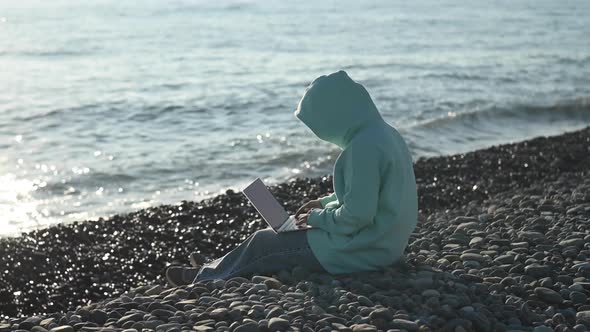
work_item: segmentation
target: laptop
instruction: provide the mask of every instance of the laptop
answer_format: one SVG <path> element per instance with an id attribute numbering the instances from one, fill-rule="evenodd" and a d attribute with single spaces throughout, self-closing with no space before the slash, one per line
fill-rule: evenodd
<path id="1" fill-rule="evenodd" d="M 302 230 L 309 228 L 309 226 L 300 228 L 296 225 L 294 216 L 290 216 L 282 206 L 275 198 L 260 178 L 259 177 L 243 190 L 243 193 L 271 228 L 277 233 Z"/>

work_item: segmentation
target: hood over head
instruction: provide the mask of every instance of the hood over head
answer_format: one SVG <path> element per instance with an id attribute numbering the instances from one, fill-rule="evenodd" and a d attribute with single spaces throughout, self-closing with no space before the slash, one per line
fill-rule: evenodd
<path id="1" fill-rule="evenodd" d="M 342 70 L 329 75 L 316 78 L 307 89 L 298 105 L 295 115 L 321 139 L 335 144 L 342 148 L 346 147 L 356 132 L 373 122 L 382 119 L 374 103 L 365 88 L 360 84 L 354 81 Z"/>

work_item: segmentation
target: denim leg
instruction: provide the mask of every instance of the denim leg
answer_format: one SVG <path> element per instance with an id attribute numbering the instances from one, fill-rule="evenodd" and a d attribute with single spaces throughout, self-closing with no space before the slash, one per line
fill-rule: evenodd
<path id="1" fill-rule="evenodd" d="M 250 236 L 242 243 L 224 256 L 203 265 L 194 282 L 218 279 L 227 279 L 238 276 L 244 276 L 252 274 L 269 274 L 277 272 L 283 269 L 289 269 L 297 265 L 302 266 L 313 272 L 326 272 L 316 258 L 308 244 L 306 230 L 279 233 L 275 233 L 272 229 L 268 228 L 256 232 Z"/>

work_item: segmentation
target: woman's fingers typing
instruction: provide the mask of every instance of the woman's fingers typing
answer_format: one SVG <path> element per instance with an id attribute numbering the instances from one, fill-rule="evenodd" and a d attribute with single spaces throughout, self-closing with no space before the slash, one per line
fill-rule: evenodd
<path id="1" fill-rule="evenodd" d="M 307 202 L 299 208 L 295 214 L 295 218 L 302 214 L 307 214 L 311 209 L 316 208 L 320 208 L 322 207 L 321 204 L 318 200 L 312 200 Z"/>
<path id="2" fill-rule="evenodd" d="M 299 226 L 304 226 L 307 222 L 308 214 L 303 214 L 296 218 L 296 225 Z"/>

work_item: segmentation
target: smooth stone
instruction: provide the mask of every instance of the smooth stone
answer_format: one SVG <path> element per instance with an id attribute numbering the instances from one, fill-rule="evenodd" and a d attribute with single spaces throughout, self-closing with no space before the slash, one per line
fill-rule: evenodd
<path id="1" fill-rule="evenodd" d="M 177 323 L 167 323 L 159 325 L 156 328 L 156 332 L 161 332 L 159 331 L 166 332 L 167 332 L 173 329 L 180 329 L 181 325 Z"/>
<path id="2" fill-rule="evenodd" d="M 352 328 L 346 326 L 346 325 L 334 322 L 331 325 L 333 329 L 336 329 L 336 331 L 343 332 L 352 332 Z"/>
<path id="3" fill-rule="evenodd" d="M 39 317 L 35 316 L 27 318 L 18 325 L 20 329 L 29 330 L 33 327 L 39 325 L 40 323 L 43 319 Z"/>
<path id="4" fill-rule="evenodd" d="M 468 269 L 478 269 L 481 265 L 478 261 L 472 260 L 467 260 L 463 261 L 463 266 Z"/>
<path id="5" fill-rule="evenodd" d="M 582 247 L 584 244 L 584 240 L 580 238 L 574 238 L 572 239 L 564 240 L 559 242 L 559 245 L 565 247 L 575 246 L 576 247 Z"/>
<path id="6" fill-rule="evenodd" d="M 540 326 L 538 326 L 533 329 L 533 332 L 554 332 L 554 330 L 553 328 L 542 325 Z"/>
<path id="7" fill-rule="evenodd" d="M 151 314 L 158 317 L 167 318 L 174 316 L 174 312 L 164 309 L 155 309 L 151 311 Z"/>
<path id="8" fill-rule="evenodd" d="M 266 319 L 269 319 L 280 316 L 281 315 L 285 312 L 284 311 L 281 307 L 278 306 L 271 309 L 266 316 Z"/>
<path id="9" fill-rule="evenodd" d="M 437 290 L 433 289 L 427 289 L 422 292 L 422 296 L 425 297 L 440 297 L 440 293 Z"/>
<path id="10" fill-rule="evenodd" d="M 501 247 L 504 246 L 510 246 L 508 245 L 512 242 L 511 241 L 507 239 L 503 239 L 495 238 L 496 239 L 492 239 L 488 242 L 492 245 L 496 245 Z"/>
<path id="11" fill-rule="evenodd" d="M 282 285 L 282 283 L 278 280 L 274 278 L 270 277 L 264 281 L 264 284 L 270 289 L 279 289 Z"/>
<path id="12" fill-rule="evenodd" d="M 512 264 L 514 261 L 514 256 L 512 255 L 502 255 L 495 258 L 494 261 L 495 262 L 502 264 Z"/>
<path id="13" fill-rule="evenodd" d="M 588 299 L 587 295 L 579 291 L 574 291 L 569 294 L 569 296 L 570 300 L 575 304 L 582 304 L 586 303 L 587 299 Z"/>
<path id="14" fill-rule="evenodd" d="M 461 255 L 460 258 L 463 261 L 469 261 L 484 262 L 485 260 L 485 259 L 482 255 L 475 253 L 465 253 Z"/>
<path id="15" fill-rule="evenodd" d="M 532 264 L 525 266 L 524 271 L 525 273 L 534 277 L 545 277 L 549 275 L 551 271 L 549 267 L 548 266 L 540 265 L 536 263 L 532 263 Z"/>
<path id="16" fill-rule="evenodd" d="M 465 231 L 473 229 L 481 229 L 481 226 L 479 222 L 473 221 L 471 222 L 465 222 L 458 225 L 456 229 L 456 233 L 458 231 Z"/>
<path id="17" fill-rule="evenodd" d="M 295 309 L 288 312 L 287 311 L 287 315 L 291 316 L 292 317 L 297 317 L 304 316 L 305 312 L 305 309 L 303 308 L 299 308 L 301 309 Z"/>
<path id="18" fill-rule="evenodd" d="M 236 327 L 233 331 L 234 332 L 259 332 L 260 330 L 258 324 L 254 322 L 247 322 L 243 324 Z"/>
<path id="19" fill-rule="evenodd" d="M 368 298 L 365 296 L 360 295 L 360 296 L 357 297 L 357 302 L 358 300 L 359 304 L 365 306 L 370 307 L 374 306 L 373 302 Z"/>
<path id="20" fill-rule="evenodd" d="M 268 328 L 272 331 L 280 331 L 287 330 L 290 326 L 290 322 L 285 319 L 277 317 L 274 317 L 269 320 Z"/>
<path id="21" fill-rule="evenodd" d="M 480 237 L 475 237 L 471 239 L 469 243 L 469 246 L 472 247 L 478 246 L 484 243 L 484 238 Z"/>
<path id="22" fill-rule="evenodd" d="M 258 328 L 263 330 L 268 329 L 268 327 L 269 321 L 267 319 L 263 319 L 257 322 L 258 326 Z M 250 320 L 246 319 L 245 318 L 244 322 L 250 322 Z M 251 321 L 251 322 L 256 323 L 255 321 Z"/>
<path id="23" fill-rule="evenodd" d="M 418 329 L 418 324 L 415 322 L 409 320 L 399 319 L 393 319 L 391 323 L 392 326 L 396 328 L 404 329 L 411 332 L 412 331 L 417 331 Z"/>
<path id="24" fill-rule="evenodd" d="M 572 266 L 572 269 L 575 270 L 590 270 L 590 262 L 582 262 L 584 263 L 579 263 Z"/>
<path id="25" fill-rule="evenodd" d="M 208 332 L 216 330 L 212 327 L 207 325 L 197 325 L 192 327 L 193 330 L 199 332 Z"/>
<path id="26" fill-rule="evenodd" d="M 55 324 L 56 323 L 56 319 L 52 317 L 44 319 L 38 324 L 41 326 L 47 329 L 48 329 L 51 324 Z"/>
<path id="27" fill-rule="evenodd" d="M 29 331 L 34 332 L 47 332 L 49 331 L 45 328 L 41 326 L 35 326 Z"/>
<path id="28" fill-rule="evenodd" d="M 365 323 L 360 323 L 362 324 L 353 324 L 351 327 L 353 332 L 377 332 L 377 327 L 373 325 Z"/>
<path id="29" fill-rule="evenodd" d="M 379 319 L 383 319 L 387 321 L 389 321 L 393 319 L 393 312 L 388 308 L 379 308 L 372 310 L 368 317 L 372 320 Z"/>
<path id="30" fill-rule="evenodd" d="M 577 320 L 579 321 L 583 321 L 587 323 L 590 323 L 590 310 L 585 310 L 587 311 L 583 311 L 577 312 L 576 317 Z"/>
<path id="31" fill-rule="evenodd" d="M 283 294 L 285 295 L 283 296 L 287 297 L 291 297 L 291 298 L 303 300 L 305 298 L 305 294 L 303 293 L 291 292 L 287 292 Z"/>
<path id="32" fill-rule="evenodd" d="M 75 329 L 71 326 L 69 325 L 66 325 L 57 327 L 51 329 L 50 332 L 75 332 Z"/>
<path id="33" fill-rule="evenodd" d="M 145 295 L 159 295 L 162 291 L 162 287 L 161 285 L 157 285 L 149 289 L 145 292 Z"/>
<path id="34" fill-rule="evenodd" d="M 117 324 L 121 325 L 124 324 L 129 321 L 135 322 L 143 320 L 144 314 L 138 313 L 134 313 L 132 314 L 126 315 L 120 318 L 117 322 Z"/>
<path id="35" fill-rule="evenodd" d="M 538 240 L 543 239 L 546 237 L 542 233 L 533 231 L 522 231 L 518 233 L 521 238 L 527 240 Z"/>
<path id="36" fill-rule="evenodd" d="M 220 308 L 212 310 L 209 314 L 211 318 L 218 320 L 221 320 L 228 316 L 228 309 L 226 308 Z"/>
<path id="37" fill-rule="evenodd" d="M 433 281 L 432 277 L 422 277 L 414 280 L 413 281 L 414 285 L 418 288 L 424 288 L 431 287 L 433 283 Z"/>
<path id="38" fill-rule="evenodd" d="M 534 289 L 534 293 L 541 299 L 546 302 L 554 304 L 560 304 L 564 301 L 563 300 L 562 296 L 557 292 L 551 289 L 544 287 L 538 287 Z"/>

